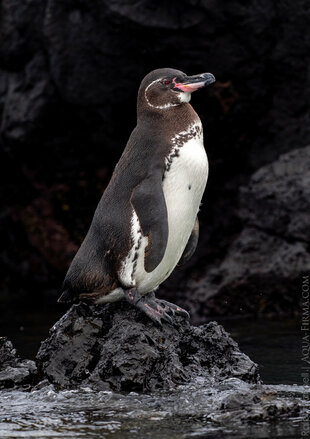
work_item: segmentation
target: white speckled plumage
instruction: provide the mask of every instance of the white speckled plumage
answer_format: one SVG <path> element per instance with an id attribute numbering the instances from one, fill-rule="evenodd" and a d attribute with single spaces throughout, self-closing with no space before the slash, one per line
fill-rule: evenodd
<path id="1" fill-rule="evenodd" d="M 140 265 L 142 259 L 144 262 L 144 250 L 148 242 L 148 238 L 143 236 L 139 220 L 137 215 L 134 209 L 133 210 L 131 221 L 131 237 L 133 244 L 128 254 L 125 259 L 121 264 L 121 268 L 119 274 L 119 278 L 124 286 L 128 287 L 132 287 L 136 286 L 136 280 L 135 273 L 138 265 Z"/>

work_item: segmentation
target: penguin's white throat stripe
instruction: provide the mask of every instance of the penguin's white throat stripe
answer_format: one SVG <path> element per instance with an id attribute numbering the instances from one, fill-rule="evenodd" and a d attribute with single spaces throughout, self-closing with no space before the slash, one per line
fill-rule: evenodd
<path id="1" fill-rule="evenodd" d="M 169 102 L 165 104 L 161 105 L 153 105 L 149 99 L 147 94 L 150 88 L 156 83 L 160 82 L 163 78 L 158 78 L 160 79 L 155 80 L 149 84 L 146 88 L 144 93 L 145 99 L 147 103 L 151 108 L 158 109 L 167 109 L 173 107 L 179 106 L 182 103 L 189 102 L 191 98 L 191 94 L 186 92 L 182 92 L 178 93 L 179 103 L 175 103 Z"/>

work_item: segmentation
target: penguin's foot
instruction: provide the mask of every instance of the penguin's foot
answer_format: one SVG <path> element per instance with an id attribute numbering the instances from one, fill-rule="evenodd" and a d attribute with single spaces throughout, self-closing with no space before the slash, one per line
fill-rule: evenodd
<path id="1" fill-rule="evenodd" d="M 171 324 L 173 323 L 172 316 L 178 314 L 189 318 L 189 315 L 186 311 L 179 307 L 163 300 L 156 299 L 155 294 L 151 293 L 142 296 L 135 288 L 127 290 L 124 290 L 126 300 L 148 316 L 153 322 L 161 326 L 163 321 L 165 321 Z"/>
<path id="2" fill-rule="evenodd" d="M 156 303 L 158 303 L 166 313 L 172 314 L 173 316 L 178 315 L 182 316 L 188 319 L 190 318 L 190 316 L 188 312 L 179 306 L 169 302 L 155 298 Z"/>

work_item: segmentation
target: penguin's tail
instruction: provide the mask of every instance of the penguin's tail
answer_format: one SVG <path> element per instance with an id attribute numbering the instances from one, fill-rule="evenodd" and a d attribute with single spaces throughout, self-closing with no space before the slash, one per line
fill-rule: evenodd
<path id="1" fill-rule="evenodd" d="M 76 299 L 76 295 L 74 294 L 72 290 L 68 289 L 67 289 L 63 291 L 61 295 L 58 299 L 57 302 L 62 303 L 69 303 L 75 300 Z"/>

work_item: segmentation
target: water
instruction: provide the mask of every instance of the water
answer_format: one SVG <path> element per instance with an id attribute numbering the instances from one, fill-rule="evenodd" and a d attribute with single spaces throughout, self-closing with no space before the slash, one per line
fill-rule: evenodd
<path id="1" fill-rule="evenodd" d="M 299 438 L 304 428 L 301 417 L 293 417 L 277 423 L 257 422 L 253 424 L 244 423 L 241 418 L 240 408 L 223 408 L 231 395 L 241 391 L 240 398 L 255 392 L 257 388 L 233 379 L 217 386 L 198 378 L 194 383 L 169 392 L 162 392 L 150 395 L 128 394 L 118 394 L 114 392 L 95 392 L 87 388 L 76 391 L 65 391 L 57 392 L 51 385 L 31 392 L 5 391 L 0 393 L 0 438 L 95 438 L 120 439 L 135 438 L 139 439 L 210 438 L 216 439 L 225 438 Z M 301 383 L 301 372 L 300 355 L 301 339 L 298 320 L 259 321 L 235 320 L 219 321 L 238 342 L 241 349 L 260 365 L 262 377 L 267 386 L 262 388 L 266 394 L 266 401 L 274 396 L 275 389 L 288 399 L 292 394 L 305 401 L 305 394 L 310 399 L 309 387 L 296 387 Z M 6 335 L 12 340 L 22 357 L 33 358 L 38 348 L 40 341 L 47 337 L 49 327 L 59 318 L 59 312 L 42 312 L 32 311 L 19 313 L 15 310 L 14 314 L 3 316 L 0 326 L 0 335 Z M 284 383 L 279 387 L 275 387 L 267 383 Z"/>
<path id="2" fill-rule="evenodd" d="M 134 393 L 124 395 L 106 391 L 94 392 L 87 388 L 78 390 L 56 392 L 51 385 L 42 389 L 26 394 L 22 392 L 2 392 L 0 404 L 0 438 L 18 438 L 22 437 L 51 438 L 133 438 L 142 439 L 146 438 L 159 439 L 188 438 L 231 438 L 242 437 L 261 438 L 268 437 L 295 438 L 301 435 L 301 419 L 296 417 L 277 424 L 259 423 L 255 425 L 244 425 L 239 418 L 239 410 L 219 410 L 232 390 L 247 391 L 249 386 L 235 379 L 223 384 L 222 387 L 211 387 L 199 379 L 189 386 L 182 386 L 177 390 L 150 395 L 141 395 Z M 282 386 L 282 393 L 287 394 L 297 390 L 292 386 Z M 266 389 L 272 390 L 272 386 Z"/>
<path id="3" fill-rule="evenodd" d="M 259 365 L 261 378 L 265 384 L 302 384 L 301 369 L 301 339 L 300 322 L 299 318 L 293 319 L 283 319 L 279 318 L 271 320 L 261 320 L 249 319 L 238 320 L 238 319 L 218 321 L 231 335 L 238 343 L 242 352 L 244 352 L 254 361 Z"/>

